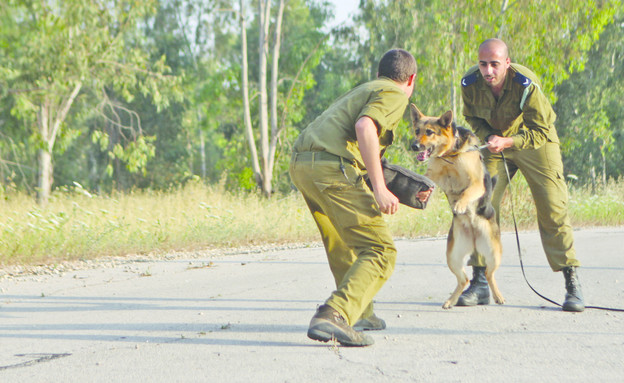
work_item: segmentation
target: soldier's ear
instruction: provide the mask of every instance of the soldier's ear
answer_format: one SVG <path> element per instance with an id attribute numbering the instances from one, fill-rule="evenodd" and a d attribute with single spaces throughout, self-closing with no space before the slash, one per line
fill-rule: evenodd
<path id="1" fill-rule="evenodd" d="M 411 113 L 412 121 L 414 124 L 424 117 L 424 116 L 416 106 L 415 104 L 411 103 L 410 105 L 410 109 Z"/>
<path id="2" fill-rule="evenodd" d="M 439 124 L 445 127 L 450 127 L 452 123 L 453 119 L 453 112 L 450 110 L 446 112 L 439 118 Z"/>

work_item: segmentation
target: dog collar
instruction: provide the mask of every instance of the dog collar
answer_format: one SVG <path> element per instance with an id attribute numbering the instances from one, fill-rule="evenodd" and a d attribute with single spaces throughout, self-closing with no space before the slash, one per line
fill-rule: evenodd
<path id="1" fill-rule="evenodd" d="M 443 154 L 438 156 L 437 157 L 447 162 L 448 163 L 452 164 L 452 162 L 446 158 L 458 157 L 457 156 L 461 153 L 456 151 L 454 153 L 448 154 L 447 155 L 448 151 Z M 479 146 L 475 145 L 466 150 L 467 152 L 472 151 L 479 151 L 487 147 L 487 145 L 485 145 Z"/>

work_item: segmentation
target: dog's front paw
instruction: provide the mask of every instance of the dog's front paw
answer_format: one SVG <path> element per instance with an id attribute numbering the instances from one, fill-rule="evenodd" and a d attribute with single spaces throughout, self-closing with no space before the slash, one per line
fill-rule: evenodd
<path id="1" fill-rule="evenodd" d="M 454 304 L 451 300 L 447 300 L 442 306 L 443 309 L 451 309 L 454 305 Z"/>
<path id="2" fill-rule="evenodd" d="M 456 202 L 453 208 L 453 213 L 458 215 L 465 214 L 467 210 L 467 203 L 461 200 L 460 200 Z"/>

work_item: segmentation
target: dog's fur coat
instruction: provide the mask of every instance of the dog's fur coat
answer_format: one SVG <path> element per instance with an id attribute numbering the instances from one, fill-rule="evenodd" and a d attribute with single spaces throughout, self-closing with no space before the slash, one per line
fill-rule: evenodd
<path id="1" fill-rule="evenodd" d="M 411 148 L 419 153 L 417 158 L 422 161 L 429 159 L 426 176 L 432 180 L 445 192 L 453 214 L 452 224 L 448 236 L 446 253 L 448 266 L 457 279 L 457 287 L 447 301 L 443 304 L 443 308 L 450 308 L 454 306 L 469 281 L 462 264 L 466 256 L 476 251 L 486 259 L 486 275 L 495 303 L 504 304 L 504 299 L 497 287 L 494 274 L 501 262 L 502 248 L 500 237 L 500 231 L 491 202 L 493 183 L 482 161 L 478 146 L 478 139 L 470 130 L 454 125 L 452 112 L 448 111 L 439 117 L 430 117 L 423 115 L 412 103 L 411 110 L 415 139 Z"/>

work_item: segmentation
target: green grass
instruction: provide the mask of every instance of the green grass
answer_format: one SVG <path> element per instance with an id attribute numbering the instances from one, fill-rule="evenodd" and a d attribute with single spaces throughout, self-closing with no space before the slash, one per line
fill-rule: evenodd
<path id="1" fill-rule="evenodd" d="M 38 207 L 32 197 L 24 194 L 5 194 L 0 201 L 0 265 L 31 264 L 48 264 L 81 259 L 91 259 L 103 256 L 119 256 L 157 252 L 264 245 L 270 246 L 297 243 L 317 243 L 320 239 L 315 225 L 300 194 L 294 193 L 266 199 L 254 193 L 232 193 L 223 191 L 220 187 L 191 184 L 186 187 L 166 192 L 136 192 L 106 196 L 93 196 L 79 188 L 55 192 L 47 208 Z M 569 209 L 573 226 L 615 226 L 624 224 L 624 182 L 613 182 L 592 195 L 587 188 L 571 189 Z M 442 192 L 436 191 L 426 210 L 422 211 L 402 206 L 396 215 L 386 217 L 391 230 L 396 237 L 409 238 L 446 235 L 452 217 Z M 516 216 L 520 229 L 536 229 L 535 209 L 525 182 L 520 178 L 513 183 L 511 188 Z M 513 230 L 509 193 L 503 202 L 502 227 L 504 231 Z"/>

